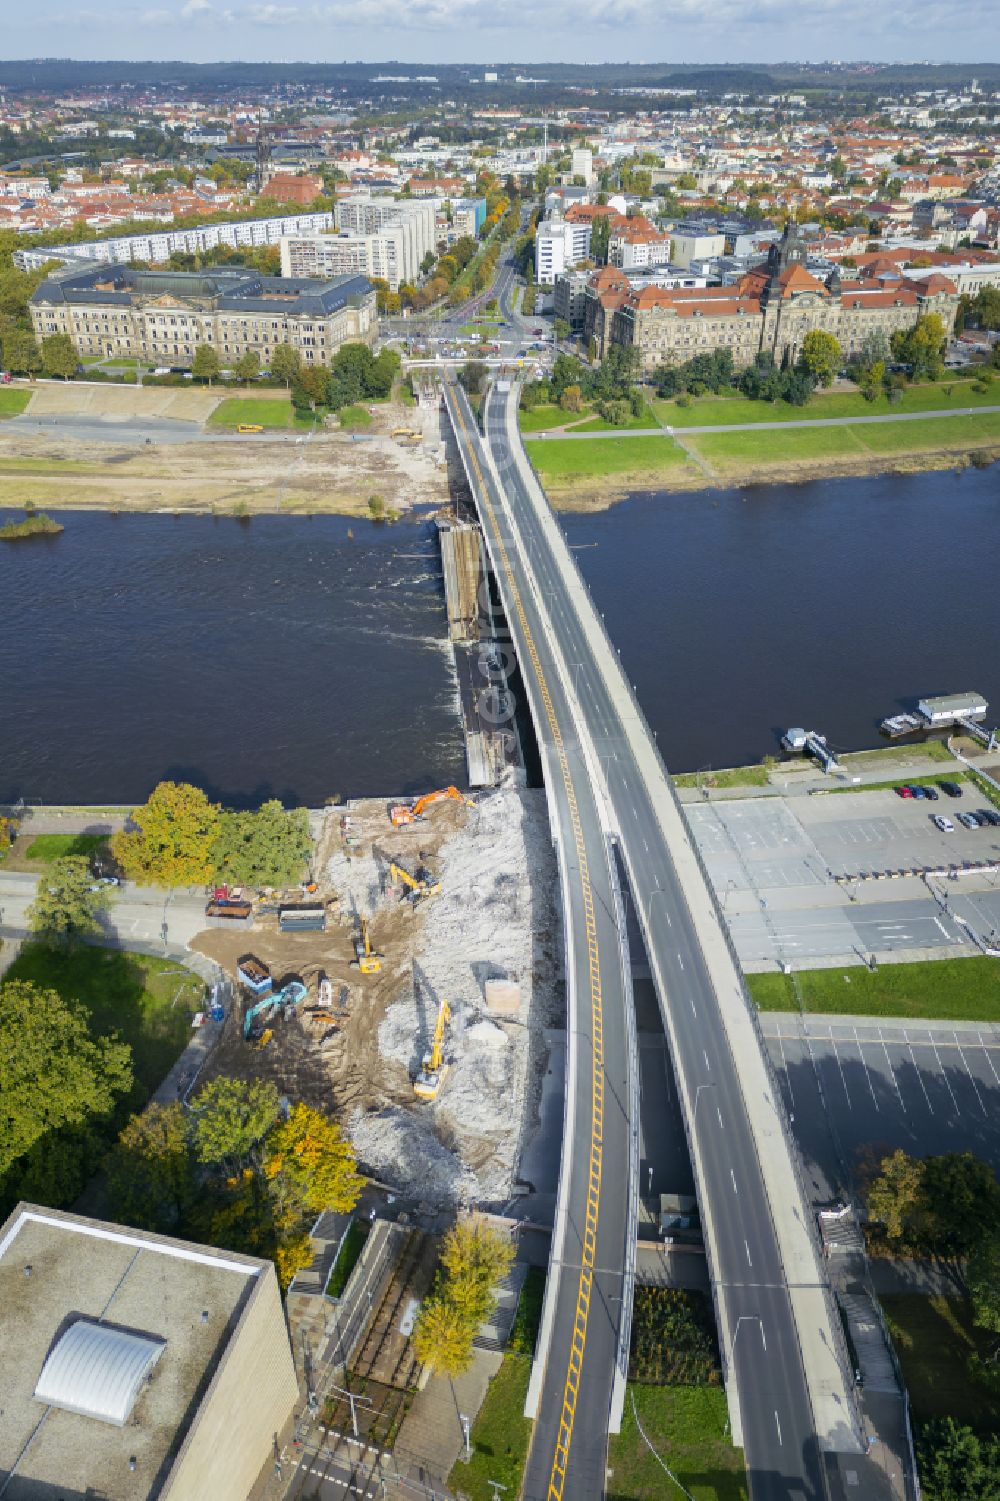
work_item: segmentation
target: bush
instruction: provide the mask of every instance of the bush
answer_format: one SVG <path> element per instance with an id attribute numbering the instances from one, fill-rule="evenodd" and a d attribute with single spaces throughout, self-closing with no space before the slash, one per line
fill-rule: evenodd
<path id="1" fill-rule="evenodd" d="M 682 1290 L 655 1286 L 636 1286 L 634 1302 L 629 1371 L 630 1380 L 652 1385 L 717 1385 L 721 1379 L 711 1312 L 703 1295 Z"/>

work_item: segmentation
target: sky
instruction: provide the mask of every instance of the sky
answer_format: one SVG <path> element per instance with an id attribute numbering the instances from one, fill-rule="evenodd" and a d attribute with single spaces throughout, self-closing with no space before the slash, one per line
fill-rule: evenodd
<path id="1" fill-rule="evenodd" d="M 523 63 L 547 59 L 571 62 L 661 62 L 668 66 L 691 62 L 852 61 L 1000 61 L 1000 0 L 897 0 L 886 6 L 867 0 L 669 0 L 445 0 L 97 0 L 1 1 L 4 58 L 57 57 L 136 60 L 361 61 Z"/>

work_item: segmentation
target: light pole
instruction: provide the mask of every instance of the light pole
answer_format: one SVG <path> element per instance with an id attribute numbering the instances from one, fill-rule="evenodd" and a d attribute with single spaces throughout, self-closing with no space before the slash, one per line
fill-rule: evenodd
<path id="1" fill-rule="evenodd" d="M 357 1409 L 359 1405 L 371 1408 L 373 1404 L 371 1399 L 355 1394 L 348 1390 L 337 1387 L 331 1384 L 330 1390 L 347 1399 L 350 1405 L 352 1428 L 354 1438 L 359 1440 L 359 1432 L 357 1420 Z"/>
<path id="2" fill-rule="evenodd" d="M 460 1421 L 462 1428 L 464 1441 L 466 1462 L 471 1461 L 471 1451 L 470 1420 L 467 1414 L 460 1414 Z"/>
<path id="3" fill-rule="evenodd" d="M 509 1487 L 489 1478 L 486 1483 L 491 1487 L 491 1501 L 497 1501 L 501 1493 L 505 1493 Z"/>

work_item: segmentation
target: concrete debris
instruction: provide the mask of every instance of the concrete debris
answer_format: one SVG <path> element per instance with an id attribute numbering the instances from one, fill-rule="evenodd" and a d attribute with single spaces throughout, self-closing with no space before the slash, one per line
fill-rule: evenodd
<path id="1" fill-rule="evenodd" d="M 476 1176 L 462 1164 L 457 1155 L 438 1139 L 430 1118 L 413 1109 L 390 1106 L 371 1113 L 357 1112 L 350 1120 L 349 1129 L 359 1160 L 367 1170 L 405 1196 L 418 1198 L 435 1209 L 472 1204 L 479 1194 Z"/>

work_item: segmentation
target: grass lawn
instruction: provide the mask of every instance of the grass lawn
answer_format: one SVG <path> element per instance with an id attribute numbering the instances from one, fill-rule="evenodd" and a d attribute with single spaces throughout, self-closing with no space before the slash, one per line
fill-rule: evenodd
<path id="1" fill-rule="evenodd" d="M 132 1047 L 136 1084 L 129 1101 L 129 1109 L 139 1109 L 167 1073 L 189 1040 L 191 1018 L 205 994 L 202 980 L 173 961 L 101 948 L 83 947 L 68 953 L 39 944 L 26 944 L 11 966 L 5 978 L 27 980 L 81 1002 L 89 1016 L 91 1029 L 96 1036 L 115 1032 Z"/>
<path id="2" fill-rule="evenodd" d="M 934 774 L 906 778 L 904 781 L 898 777 L 892 780 L 824 789 L 821 795 L 826 796 L 851 792 L 856 793 L 860 792 L 892 790 L 901 785 L 914 786 L 937 786 L 940 780 L 953 781 L 959 784 L 967 779 L 968 773 L 964 771 L 949 772 L 946 777 L 939 771 Z"/>
<path id="3" fill-rule="evenodd" d="M 485 340 L 492 340 L 499 331 L 499 325 L 494 321 L 476 321 L 460 325 L 459 332 L 461 336 L 478 336 Z"/>
<path id="4" fill-rule="evenodd" d="M 747 1491 L 743 1451 L 733 1447 L 727 1432 L 728 1413 L 724 1392 L 718 1387 L 645 1386 L 630 1382 L 620 1434 L 609 1439 L 607 1501 L 660 1501 L 669 1495 L 680 1495 L 638 1432 L 632 1404 L 634 1398 L 642 1428 L 662 1461 L 696 1501 L 746 1501 Z"/>
<path id="5" fill-rule="evenodd" d="M 1000 960 L 987 955 L 912 963 L 881 965 L 874 973 L 861 966 L 797 971 L 795 975 L 806 1012 L 908 1019 L 920 1018 L 985 1022 L 1000 1021 Z M 798 1009 L 790 977 L 782 973 L 747 974 L 748 988 L 760 1011 L 794 1011 Z"/>
<path id="6" fill-rule="evenodd" d="M 698 787 L 705 786 L 715 788 L 768 785 L 768 769 L 762 765 L 750 766 L 681 774 L 673 778 L 675 785 L 679 787 Z"/>
<path id="7" fill-rule="evenodd" d="M 259 424 L 267 428 L 289 429 L 293 427 L 295 414 L 288 396 L 279 396 L 278 400 L 261 397 L 231 397 L 222 401 L 209 416 L 207 424 L 221 427 L 234 428 L 240 424 Z"/>
<path id="8" fill-rule="evenodd" d="M 507 1353 L 497 1374 L 492 1380 L 471 1432 L 472 1456 L 468 1464 L 459 1459 L 448 1479 L 449 1487 L 476 1501 L 490 1501 L 493 1494 L 488 1483 L 491 1478 L 506 1488 L 507 1498 L 519 1496 L 532 1425 L 523 1415 L 532 1359 L 525 1355 Z"/>
<path id="9" fill-rule="evenodd" d="M 898 423 L 889 422 L 867 425 L 851 429 L 865 447 L 876 453 L 904 452 L 924 448 L 950 447 L 956 445 L 985 443 L 994 440 L 1000 441 L 1000 412 L 985 412 L 967 416 L 933 417 Z M 1000 405 L 1000 391 L 994 400 Z"/>
<path id="10" fill-rule="evenodd" d="M 34 839 L 25 852 L 25 858 L 49 863 L 64 856 L 89 856 L 107 844 L 107 835 L 69 834 L 43 834 Z"/>
<path id="11" fill-rule="evenodd" d="M 644 436 L 630 440 L 598 439 L 591 441 L 533 441 L 526 444 L 527 450 L 541 478 L 595 477 L 648 472 L 675 468 L 687 462 L 686 454 L 667 437 Z"/>
<path id="12" fill-rule="evenodd" d="M 28 390 L 9 388 L 0 388 L 0 418 L 14 417 L 24 411 L 33 393 Z"/>
<path id="13" fill-rule="evenodd" d="M 341 427 L 347 429 L 358 429 L 370 427 L 372 422 L 372 417 L 367 409 L 359 405 L 349 405 L 341 408 L 338 415 Z"/>
<path id="14" fill-rule="evenodd" d="M 540 1323 L 546 1279 L 545 1269 L 531 1266 L 523 1284 L 509 1341 L 508 1348 L 513 1352 L 533 1356 Z"/>
<path id="15" fill-rule="evenodd" d="M 651 404 L 661 419 L 671 426 L 700 426 L 872 416 L 909 412 L 946 411 L 951 408 L 982 406 L 1000 406 L 1000 384 L 995 382 L 984 392 L 971 391 L 971 381 L 951 381 L 908 387 L 898 402 L 892 403 L 884 396 L 870 403 L 858 392 L 817 392 L 804 408 L 784 402 L 753 401 L 741 396 L 692 398 L 690 406 L 678 407 L 675 400 L 656 400 Z"/>
<path id="16" fill-rule="evenodd" d="M 759 464 L 794 463 L 798 461 L 864 455 L 869 451 L 859 442 L 851 427 L 823 427 L 773 431 L 716 432 L 694 436 L 686 440 L 710 462 L 723 468 Z"/>
<path id="17" fill-rule="evenodd" d="M 581 432 L 602 431 L 621 431 L 645 428 L 654 428 L 659 426 L 655 413 L 649 404 L 644 404 L 643 408 L 638 416 L 630 415 L 626 422 L 619 424 L 610 423 L 600 416 L 595 416 L 573 430 Z"/>
<path id="18" fill-rule="evenodd" d="M 349 1227 L 338 1252 L 325 1291 L 326 1295 L 336 1299 L 340 1297 L 358 1260 L 371 1228 L 369 1220 L 354 1220 Z"/>
<path id="19" fill-rule="evenodd" d="M 966 1423 L 983 1435 L 995 1433 L 1000 1425 L 1000 1400 L 968 1375 L 967 1358 L 976 1352 L 985 1358 L 995 1343 L 995 1337 L 973 1326 L 970 1303 L 964 1298 L 908 1294 L 884 1296 L 882 1301 L 918 1424 L 950 1416 L 958 1423 Z"/>
<path id="20" fill-rule="evenodd" d="M 565 424 L 579 420 L 581 416 L 585 416 L 591 409 L 585 406 L 579 414 L 565 411 L 555 404 L 542 404 L 530 410 L 520 410 L 519 417 L 521 431 L 525 433 L 544 431 L 564 426 Z"/>

